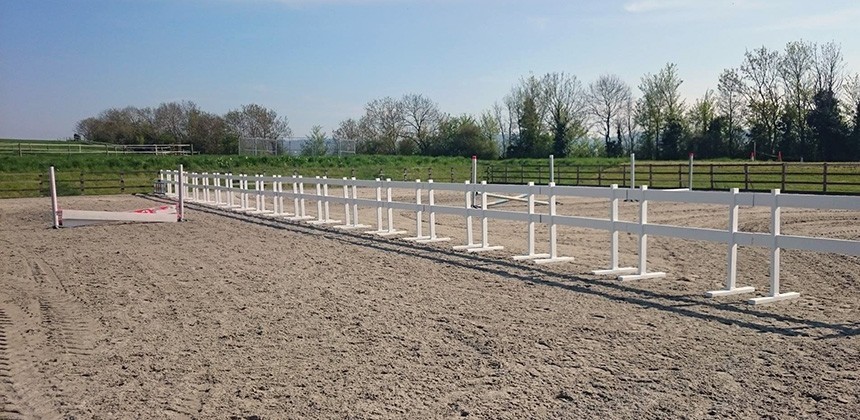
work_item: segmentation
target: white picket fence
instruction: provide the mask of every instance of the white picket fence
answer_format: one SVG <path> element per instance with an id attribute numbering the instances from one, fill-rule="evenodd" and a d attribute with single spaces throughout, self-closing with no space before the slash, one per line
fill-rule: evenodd
<path id="1" fill-rule="evenodd" d="M 780 194 L 779 189 L 768 193 L 739 192 L 736 188 L 726 192 L 650 190 L 645 186 L 635 189 L 560 186 L 550 185 L 503 185 L 466 183 L 403 182 L 399 181 L 314 178 L 208 173 L 185 173 L 183 182 L 186 201 L 242 212 L 316 224 L 329 224 L 346 229 L 366 229 L 371 227 L 358 222 L 358 206 L 376 209 L 376 229 L 368 232 L 385 236 L 407 233 L 394 227 L 393 210 L 416 212 L 415 236 L 409 239 L 421 242 L 438 242 L 450 240 L 436 236 L 435 218 L 438 213 L 465 217 L 467 243 L 453 248 L 471 253 L 503 249 L 489 244 L 488 220 L 520 221 L 528 224 L 528 254 L 512 257 L 517 260 L 531 260 L 539 264 L 572 260 L 557 254 L 556 226 L 572 226 L 606 231 L 610 239 L 608 268 L 594 271 L 596 275 L 616 275 L 621 281 L 665 277 L 665 272 L 647 272 L 647 239 L 650 235 L 727 244 L 727 275 L 724 289 L 706 292 L 705 296 L 712 297 L 754 292 L 755 288 L 736 285 L 738 246 L 768 247 L 770 254 L 770 287 L 766 296 L 747 300 L 751 304 L 761 304 L 795 298 L 800 294 L 780 291 L 780 249 L 802 250 L 860 256 L 860 241 L 780 234 L 782 208 L 845 210 L 860 210 L 860 198 L 851 196 Z M 664 202 L 721 205 L 726 207 L 728 215 L 728 230 L 648 223 L 648 202 Z M 606 219 L 557 214 L 556 203 L 558 197 L 607 199 L 609 204 Z M 770 233 L 738 231 L 739 206 L 770 207 Z M 619 267 L 618 245 L 620 231 L 638 235 L 638 267 Z M 501 194 L 527 197 L 527 211 L 487 209 L 487 196 Z M 618 200 L 638 200 L 639 214 L 637 222 L 619 220 Z M 549 254 L 535 254 L 535 222 L 549 227 Z M 439 205 L 434 202 L 434 192 L 462 192 L 464 199 L 462 207 Z M 179 171 L 160 171 L 168 196 L 178 196 Z M 392 199 L 392 189 L 415 190 L 415 202 L 399 202 Z M 548 212 L 539 214 L 535 211 L 535 196 L 548 196 Z M 332 204 L 343 205 L 345 220 L 331 220 L 329 211 Z M 480 218 L 482 226 L 480 242 L 475 241 L 472 225 L 473 218 Z M 372 189 L 376 195 L 371 198 L 359 197 L 358 188 Z M 424 213 L 428 214 L 429 235 L 423 235 Z M 316 203 L 316 212 L 311 216 L 307 210 L 307 201 Z M 428 203 L 421 202 L 426 191 Z M 312 192 L 306 192 L 306 186 L 313 186 Z M 480 206 L 472 202 L 480 197 Z M 342 193 L 332 195 L 338 188 Z"/>

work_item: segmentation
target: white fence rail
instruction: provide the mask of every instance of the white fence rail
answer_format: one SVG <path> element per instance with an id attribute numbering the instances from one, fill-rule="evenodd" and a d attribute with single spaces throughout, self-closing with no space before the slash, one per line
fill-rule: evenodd
<path id="1" fill-rule="evenodd" d="M 790 249 L 860 256 L 860 241 L 780 234 L 782 208 L 845 210 L 860 210 L 860 197 L 781 194 L 778 189 L 768 193 L 739 192 L 736 188 L 726 192 L 649 190 L 646 185 L 636 189 L 585 187 L 521 185 L 503 185 L 464 183 L 404 182 L 400 181 L 312 178 L 235 174 L 186 173 L 182 188 L 187 201 L 248 213 L 319 224 L 335 224 L 344 229 L 370 228 L 358 222 L 358 206 L 376 209 L 376 230 L 368 232 L 387 236 L 407 233 L 393 226 L 393 210 L 416 212 L 416 236 L 409 239 L 421 242 L 438 242 L 450 239 L 436 237 L 435 218 L 438 213 L 465 217 L 467 243 L 453 248 L 470 252 L 498 250 L 503 247 L 489 245 L 488 219 L 528 222 L 528 254 L 512 257 L 518 260 L 532 260 L 537 264 L 568 261 L 573 258 L 557 256 L 556 227 L 560 225 L 607 231 L 610 241 L 608 268 L 594 271 L 597 275 L 617 275 L 620 281 L 664 277 L 664 272 L 647 272 L 647 237 L 651 235 L 727 244 L 727 275 L 724 289 L 704 293 L 711 297 L 754 292 L 754 288 L 736 286 L 738 246 L 764 247 L 770 249 L 770 286 L 767 296 L 747 300 L 751 304 L 762 304 L 799 297 L 798 293 L 782 292 L 780 288 L 780 249 Z M 648 223 L 648 202 L 667 202 L 721 205 L 726 207 L 728 215 L 728 230 Z M 609 200 L 607 219 L 556 214 L 557 197 L 597 198 Z M 770 207 L 770 233 L 738 231 L 738 206 Z M 638 235 L 638 267 L 619 267 L 618 239 L 620 231 Z M 492 194 L 524 195 L 529 204 L 526 212 L 487 208 L 487 197 Z M 548 254 L 535 254 L 534 223 L 547 225 L 550 233 Z M 618 200 L 638 200 L 639 216 L 636 222 L 619 220 Z M 464 193 L 463 207 L 439 205 L 434 202 L 434 193 L 440 191 Z M 160 171 L 169 197 L 180 193 L 178 171 Z M 415 202 L 401 202 L 392 200 L 392 189 L 415 190 Z M 534 204 L 536 196 L 548 196 L 548 213 L 536 213 Z M 331 204 L 343 205 L 345 221 L 333 220 L 329 217 Z M 472 218 L 480 218 L 482 225 L 480 242 L 474 242 Z M 358 197 L 358 188 L 375 189 L 375 198 Z M 422 229 L 424 212 L 429 214 L 429 235 L 425 236 Z M 317 203 L 315 216 L 307 212 L 307 201 Z M 420 200 L 426 191 L 428 198 L 426 205 Z M 314 186 L 313 192 L 305 192 L 308 185 Z M 288 201 L 292 201 L 291 211 L 287 210 Z M 339 189 L 341 195 L 329 195 Z M 480 198 L 480 205 L 472 204 Z"/>

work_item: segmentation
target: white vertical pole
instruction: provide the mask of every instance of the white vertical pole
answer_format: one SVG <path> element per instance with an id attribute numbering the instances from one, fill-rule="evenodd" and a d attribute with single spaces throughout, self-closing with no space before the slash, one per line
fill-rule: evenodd
<path id="1" fill-rule="evenodd" d="M 419 208 L 416 213 L 416 237 L 420 239 L 423 237 L 422 231 L 423 219 L 423 212 L 420 208 L 421 202 L 421 198 L 422 190 L 420 186 L 420 179 L 416 179 L 415 181 L 417 185 L 416 192 L 416 204 Z"/>
<path id="2" fill-rule="evenodd" d="M 222 203 L 222 193 L 221 188 L 222 184 L 221 173 L 215 173 L 214 184 L 215 182 L 215 188 L 214 192 L 215 196 L 215 204 L 219 207 Z"/>
<path id="3" fill-rule="evenodd" d="M 770 275 L 771 279 L 770 292 L 770 296 L 774 297 L 780 294 L 780 249 L 777 244 L 777 238 L 781 233 L 781 209 L 778 203 L 778 198 L 780 193 L 780 189 L 772 189 L 773 202 L 771 210 L 771 234 L 772 238 L 771 249 L 771 260 Z"/>
<path id="4" fill-rule="evenodd" d="M 528 203 L 528 213 L 530 217 L 528 224 L 528 256 L 535 255 L 535 223 L 532 218 L 535 213 L 535 195 L 533 189 L 535 183 L 531 181 L 527 184 L 529 188 Z"/>
<path id="5" fill-rule="evenodd" d="M 319 176 L 316 176 L 316 187 L 315 185 L 316 190 L 317 202 L 316 201 L 317 207 L 317 221 L 321 222 L 324 221 L 323 214 L 323 208 L 321 196 L 322 194 L 321 185 Z"/>
<path id="6" fill-rule="evenodd" d="M 477 170 L 477 156 L 473 154 L 472 159 L 471 177 L 470 180 L 472 185 L 477 185 L 478 181 Z M 473 201 L 478 199 L 477 198 L 478 192 L 477 189 L 474 193 L 474 197 Z"/>
<path id="7" fill-rule="evenodd" d="M 619 258 L 619 232 L 617 227 L 617 223 L 619 219 L 619 201 L 618 194 L 619 184 L 611 184 L 612 197 L 610 201 L 609 217 L 610 225 L 610 265 L 609 269 L 591 271 L 595 275 L 614 275 L 637 272 L 635 268 L 629 267 L 621 268 Z"/>
<path id="8" fill-rule="evenodd" d="M 347 182 L 347 177 L 343 177 L 342 179 L 344 182 L 343 187 L 344 209 L 344 225 L 349 226 L 351 222 L 349 199 L 349 186 Z"/>
<path id="9" fill-rule="evenodd" d="M 635 153 L 631 153 L 630 158 L 630 178 L 631 176 L 630 187 L 631 189 L 635 188 Z"/>
<path id="10" fill-rule="evenodd" d="M 778 239 L 781 234 L 781 206 L 779 205 L 780 189 L 774 189 L 771 194 L 772 196 L 771 219 L 771 241 L 770 250 L 771 254 L 770 273 L 770 291 L 767 297 L 755 298 L 747 301 L 751 304 L 764 304 L 784 300 L 793 299 L 799 297 L 799 293 L 793 292 L 782 293 L 780 281 L 780 248 L 778 243 Z"/>
<path id="11" fill-rule="evenodd" d="M 648 201 L 645 194 L 648 188 L 647 184 L 642 186 L 641 185 L 642 197 L 640 201 L 639 217 L 640 231 L 638 248 L 639 254 L 639 275 L 644 275 L 647 271 L 647 235 L 645 232 L 645 224 L 647 223 Z"/>
<path id="12" fill-rule="evenodd" d="M 203 197 L 203 201 L 208 204 L 210 202 L 209 179 L 209 175 L 207 172 L 203 172 L 202 175 Z"/>
<path id="13" fill-rule="evenodd" d="M 472 185 L 477 184 L 477 156 L 473 155 L 471 159 L 471 176 L 470 181 Z"/>
<path id="14" fill-rule="evenodd" d="M 554 218 L 556 214 L 556 202 L 555 183 L 550 181 L 549 185 L 550 189 L 549 204 L 550 226 L 549 225 L 550 241 L 550 259 L 557 259 L 557 227 Z"/>
<path id="15" fill-rule="evenodd" d="M 357 202 L 353 202 L 353 226 L 359 226 L 359 215 L 358 206 Z M 356 181 L 356 177 L 351 177 L 352 185 L 351 187 L 352 191 L 352 196 L 353 200 L 357 200 L 358 198 Z"/>
<path id="16" fill-rule="evenodd" d="M 324 221 L 331 221 L 330 214 L 330 204 L 328 198 L 328 191 L 327 176 L 322 176 L 323 184 L 323 196 L 324 204 L 323 202 L 324 208 Z"/>
<path id="17" fill-rule="evenodd" d="M 190 175 L 191 185 L 192 194 L 192 198 L 195 202 L 199 200 L 198 185 L 198 179 L 196 173 L 192 172 Z"/>
<path id="18" fill-rule="evenodd" d="M 616 222 L 618 221 L 618 205 L 619 201 L 616 193 L 618 188 L 618 184 L 612 184 L 611 187 L 612 193 L 612 197 L 610 205 L 610 240 L 611 244 L 610 248 L 610 270 L 615 270 L 619 268 L 619 258 L 618 254 L 619 242 L 619 233 L 616 226 Z"/>
<path id="19" fill-rule="evenodd" d="M 282 175 L 278 175 L 278 195 L 277 199 L 278 205 L 277 213 L 281 215 L 286 214 L 284 206 L 283 185 Z"/>
<path id="20" fill-rule="evenodd" d="M 382 233 L 383 229 L 383 223 L 382 212 L 383 214 L 382 205 L 382 186 L 380 178 L 376 178 L 377 186 L 376 190 L 377 212 L 377 231 Z"/>
<path id="21" fill-rule="evenodd" d="M 392 189 L 390 186 L 391 179 L 386 177 L 386 201 L 388 203 L 387 214 L 387 219 L 388 231 L 392 232 L 395 230 L 393 226 L 393 209 L 390 205 L 392 201 Z"/>
<path id="22" fill-rule="evenodd" d="M 301 197 L 299 201 L 300 208 L 299 209 L 301 213 L 299 217 L 307 217 L 306 210 L 306 201 L 304 195 L 304 183 L 300 174 L 299 176 L 299 184 L 298 182 L 299 193 Z"/>
<path id="23" fill-rule="evenodd" d="M 280 215 L 279 198 L 280 200 L 279 187 L 279 183 L 278 181 L 279 175 L 273 175 L 272 188 L 272 192 L 274 193 L 272 201 L 272 209 L 273 215 L 277 216 Z"/>
<path id="24" fill-rule="evenodd" d="M 239 210 L 246 210 L 248 207 L 248 174 L 239 174 Z"/>
<path id="25" fill-rule="evenodd" d="M 178 184 L 177 188 L 178 196 L 178 206 L 177 217 L 178 221 L 184 221 L 184 210 L 185 188 L 185 184 L 184 179 L 185 177 L 183 165 L 180 164 L 178 171 Z"/>
<path id="26" fill-rule="evenodd" d="M 484 190 L 481 195 L 481 205 L 482 215 L 481 219 L 482 225 L 482 248 L 489 248 L 488 237 L 488 218 L 485 213 L 487 209 L 487 196 L 485 187 L 487 183 L 486 181 L 481 181 L 481 184 Z"/>
<path id="27" fill-rule="evenodd" d="M 549 179 L 551 184 L 555 184 L 555 180 L 554 159 L 554 155 L 549 155 Z"/>
<path id="28" fill-rule="evenodd" d="M 694 161 L 694 153 L 690 153 L 689 156 L 689 166 L 688 185 L 688 189 L 692 191 L 693 189 L 693 183 Z"/>
<path id="29" fill-rule="evenodd" d="M 732 195 L 732 204 L 729 213 L 729 231 L 730 235 L 727 259 L 727 271 L 726 290 L 733 290 L 736 286 L 737 260 L 737 254 L 738 246 L 736 242 L 735 235 L 738 231 L 738 227 L 739 223 L 738 219 L 739 215 L 739 207 L 737 203 L 737 196 L 739 192 L 739 188 L 732 188 L 730 191 Z"/>
<path id="30" fill-rule="evenodd" d="M 226 184 L 227 188 L 226 193 L 226 200 L 228 208 L 232 208 L 234 205 L 234 195 L 233 197 L 234 182 L 233 173 L 226 173 Z"/>
<path id="31" fill-rule="evenodd" d="M 49 170 L 50 186 L 51 201 L 52 211 L 52 222 L 55 229 L 60 227 L 60 215 L 58 205 L 58 201 L 56 183 L 55 173 L 55 169 L 52 165 Z"/>
<path id="32" fill-rule="evenodd" d="M 301 217 L 305 215 L 300 211 L 299 202 L 299 195 L 298 197 L 299 192 L 298 187 L 299 183 L 296 180 L 296 178 L 293 178 L 293 192 L 294 196 L 293 200 L 294 208 L 294 213 L 295 217 Z"/>
<path id="33" fill-rule="evenodd" d="M 257 191 L 258 203 L 258 211 L 265 212 L 266 198 L 265 192 L 266 188 L 265 182 L 262 178 L 264 174 L 258 174 L 257 177 L 259 186 Z"/>
<path id="34" fill-rule="evenodd" d="M 431 178 L 428 182 L 428 203 L 430 207 L 429 219 L 429 223 L 430 239 L 436 239 L 435 216 L 435 210 L 432 209 L 435 204 L 433 185 L 433 181 Z"/>
<path id="35" fill-rule="evenodd" d="M 445 242 L 450 241 L 450 238 L 444 237 L 438 237 L 436 233 L 436 218 L 434 206 L 435 206 L 435 193 L 433 187 L 433 180 L 428 180 L 428 185 L 427 189 L 428 191 L 429 221 L 429 235 L 415 241 L 422 243 L 426 243 Z"/>
<path id="36" fill-rule="evenodd" d="M 471 214 L 466 216 L 467 238 L 467 246 L 472 246 L 474 243 L 474 239 L 472 222 L 472 218 Z M 473 192 L 467 191 L 465 195 L 465 207 L 468 211 L 472 211 L 472 196 Z M 466 181 L 466 185 L 469 185 L 469 181 Z"/>

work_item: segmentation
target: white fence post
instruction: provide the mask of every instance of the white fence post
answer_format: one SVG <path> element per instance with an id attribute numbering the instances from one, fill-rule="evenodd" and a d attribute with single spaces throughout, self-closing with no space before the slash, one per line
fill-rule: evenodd
<path id="1" fill-rule="evenodd" d="M 178 198 L 177 217 L 177 221 L 184 221 L 184 204 L 186 193 L 185 188 L 186 186 L 184 178 L 185 177 L 183 165 L 180 164 L 179 167 L 177 177 L 178 182 L 177 189 Z"/>
<path id="2" fill-rule="evenodd" d="M 387 177 L 385 181 L 386 185 L 386 200 L 385 205 L 387 212 L 387 230 L 383 230 L 382 232 L 377 232 L 378 235 L 383 236 L 390 236 L 402 234 L 408 233 L 404 230 L 396 230 L 394 226 L 394 222 L 393 220 L 394 216 L 393 209 L 391 206 L 392 200 L 392 188 L 390 185 L 391 179 Z"/>
<path id="3" fill-rule="evenodd" d="M 724 290 L 717 290 L 705 292 L 705 296 L 710 298 L 714 297 L 725 296 L 754 292 L 755 288 L 750 286 L 742 287 L 736 287 L 737 271 L 737 255 L 738 245 L 736 241 L 736 234 L 738 233 L 739 213 L 738 198 L 739 188 L 732 188 L 729 193 L 732 194 L 732 203 L 729 210 L 728 242 L 727 263 L 727 270 L 726 285 Z"/>
<path id="4" fill-rule="evenodd" d="M 226 176 L 226 206 L 224 207 L 230 208 L 235 208 L 233 189 L 234 191 L 234 178 L 232 173 L 227 173 Z"/>
<path id="5" fill-rule="evenodd" d="M 49 170 L 49 177 L 51 198 L 52 214 L 52 218 L 53 228 L 58 229 L 60 226 L 60 214 L 58 206 L 58 199 L 57 194 L 55 173 L 55 169 L 52 165 Z"/>
<path id="6" fill-rule="evenodd" d="M 780 293 L 780 254 L 781 250 L 778 244 L 778 239 L 781 234 L 781 208 L 779 204 L 780 189 L 774 189 L 771 194 L 773 200 L 771 208 L 771 235 L 770 252 L 771 256 L 770 269 L 770 289 L 769 296 L 750 299 L 746 302 L 753 305 L 771 303 L 784 300 L 794 299 L 799 297 L 799 293 L 793 292 Z"/>
<path id="7" fill-rule="evenodd" d="M 473 208 L 472 201 L 472 197 L 476 194 L 475 191 L 465 191 L 464 206 L 467 213 L 465 217 L 466 225 L 466 245 L 461 245 L 453 246 L 453 250 L 465 250 L 479 247 L 482 245 L 474 243 L 474 236 L 472 222 L 472 214 Z M 470 181 L 465 181 L 465 185 L 470 185 Z"/>
<path id="8" fill-rule="evenodd" d="M 428 186 L 429 226 L 429 238 L 418 240 L 419 243 L 423 243 L 446 242 L 451 240 L 447 237 L 438 237 L 436 233 L 436 212 L 434 208 L 435 204 L 435 195 L 433 187 L 433 181 L 431 178 L 428 182 Z"/>
<path id="9" fill-rule="evenodd" d="M 535 220 L 537 217 L 535 213 L 535 203 L 534 182 L 528 182 L 527 186 L 529 191 L 527 198 L 527 211 L 529 216 L 529 220 L 527 226 L 527 240 L 528 254 L 513 256 L 512 259 L 517 260 L 541 259 L 550 257 L 550 254 L 536 254 L 535 247 Z"/>
<path id="10" fill-rule="evenodd" d="M 413 241 L 424 241 L 430 239 L 430 236 L 423 235 L 423 221 L 422 198 L 422 193 L 421 182 L 420 178 L 415 180 L 416 186 L 415 203 L 418 207 L 416 211 L 416 236 L 413 237 L 403 238 L 404 240 Z"/>
<path id="11" fill-rule="evenodd" d="M 376 206 L 377 226 L 377 230 L 369 232 L 367 233 L 381 233 L 386 231 L 383 228 L 383 219 L 382 215 L 383 211 L 382 196 L 382 183 L 379 177 L 375 179 L 377 185 L 375 191 L 375 196 L 377 205 Z"/>
<path id="12" fill-rule="evenodd" d="M 619 201 L 618 192 L 619 194 L 618 184 L 612 184 L 610 188 L 612 192 L 612 196 L 610 200 L 610 212 L 609 216 L 610 226 L 610 264 L 609 269 L 603 270 L 594 270 L 591 274 L 600 275 L 613 275 L 626 274 L 636 272 L 636 268 L 630 267 L 619 267 L 620 264 L 618 251 L 619 245 L 619 232 L 617 228 L 617 223 L 619 219 Z"/>
<path id="13" fill-rule="evenodd" d="M 647 234 L 645 230 L 647 223 L 647 218 L 648 204 L 647 195 L 648 187 L 644 185 L 641 188 L 641 198 L 639 203 L 640 207 L 639 218 L 639 241 L 638 245 L 639 259 L 638 274 L 624 275 L 619 276 L 618 279 L 624 281 L 657 278 L 663 278 L 667 274 L 663 272 L 647 272 Z"/>
<path id="14" fill-rule="evenodd" d="M 334 220 L 330 218 L 330 205 L 328 191 L 328 179 L 326 175 L 321 178 L 317 177 L 317 195 L 319 196 L 319 200 L 317 204 L 318 212 L 318 216 L 316 221 L 307 222 L 310 224 L 318 225 L 325 224 L 332 224 L 341 223 L 341 220 Z M 319 185 L 321 181 L 323 185 Z M 321 186 L 323 190 L 319 190 Z"/>
<path id="15" fill-rule="evenodd" d="M 487 204 L 487 195 L 485 189 L 486 185 L 486 181 L 481 181 L 482 190 L 481 193 L 481 214 L 482 238 L 481 242 L 478 246 L 465 248 L 466 252 L 480 252 L 500 250 L 505 248 L 502 246 L 490 246 L 488 239 L 488 217 L 486 216 Z M 475 189 L 475 194 L 477 194 L 479 190 Z"/>
<path id="16" fill-rule="evenodd" d="M 549 225 L 550 247 L 550 256 L 547 258 L 536 259 L 532 261 L 536 264 L 544 264 L 551 263 L 572 261 L 574 257 L 559 257 L 557 250 L 557 226 L 555 222 L 555 218 L 557 209 L 557 197 L 555 191 L 555 182 L 550 182 L 549 185 L 550 192 L 549 199 Z"/>
<path id="17" fill-rule="evenodd" d="M 630 188 L 631 190 L 635 188 L 635 171 L 636 173 L 635 164 L 635 153 L 631 153 L 630 158 Z"/>

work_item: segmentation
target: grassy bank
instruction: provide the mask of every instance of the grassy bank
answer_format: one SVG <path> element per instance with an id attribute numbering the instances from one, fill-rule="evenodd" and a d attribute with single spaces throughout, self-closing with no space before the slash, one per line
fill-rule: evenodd
<path id="1" fill-rule="evenodd" d="M 146 155 L 0 155 L 0 198 L 47 195 L 47 169 L 53 165 L 57 170 L 60 194 L 107 194 L 149 192 L 160 169 L 172 169 L 182 164 L 187 171 L 256 174 L 268 174 L 340 177 L 356 177 L 360 179 L 387 178 L 398 180 L 433 179 L 439 182 L 461 182 L 470 178 L 470 158 L 406 156 L 370 156 L 324 157 L 205 155 L 182 156 Z M 753 163 L 746 161 L 696 161 L 693 186 L 697 189 L 725 189 L 736 187 L 745 190 L 765 191 L 774 188 L 781 188 L 787 192 L 824 192 L 825 179 L 828 193 L 860 194 L 860 164 L 788 163 Z M 626 159 L 557 159 L 555 175 L 559 185 L 583 185 L 606 186 L 611 184 L 630 185 L 629 164 Z M 500 161 L 483 161 L 479 163 L 479 178 L 498 183 L 546 183 L 550 179 L 547 159 L 512 159 Z M 675 188 L 687 186 L 688 171 L 687 162 L 665 162 L 637 161 L 636 185 L 647 184 L 655 188 Z"/>

